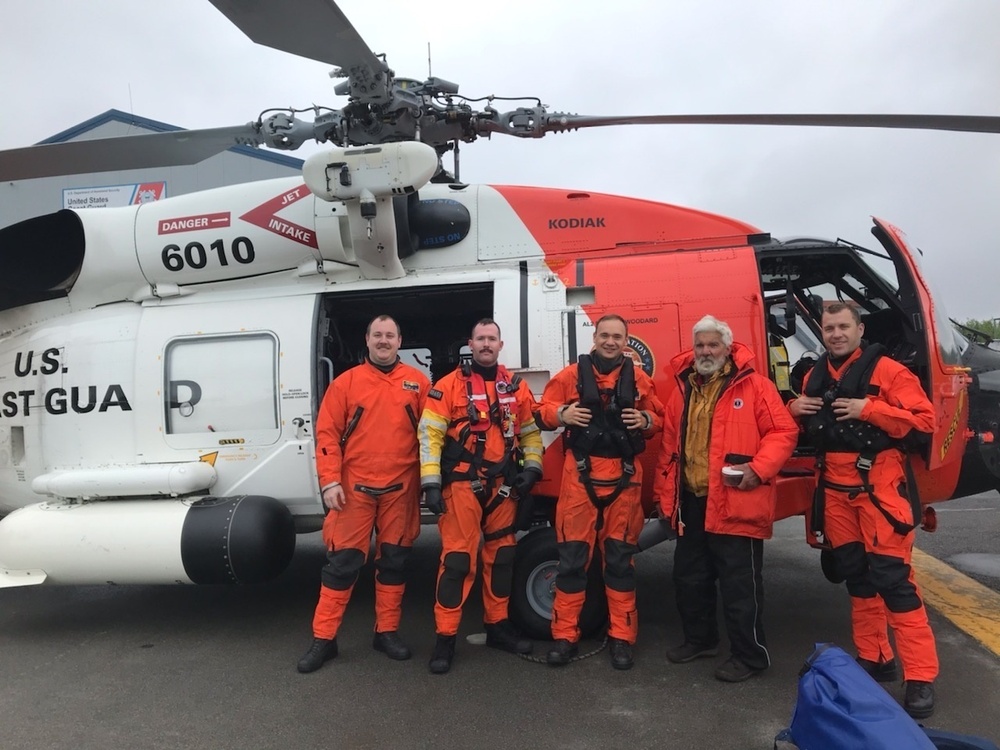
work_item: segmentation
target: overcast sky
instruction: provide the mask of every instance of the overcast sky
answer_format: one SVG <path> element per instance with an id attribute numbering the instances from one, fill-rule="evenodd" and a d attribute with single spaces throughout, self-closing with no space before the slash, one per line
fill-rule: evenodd
<path id="1" fill-rule="evenodd" d="M 427 43 L 431 43 L 433 74 L 458 83 L 466 96 L 537 96 L 553 110 L 601 115 L 746 112 L 1000 114 L 1000 4 L 993 0 L 904 1 L 900 0 L 765 0 L 730 2 L 544 0 L 473 3 L 457 0 L 340 0 L 340 6 L 376 53 L 385 52 L 397 75 L 423 79 L 427 73 Z M 1000 193 L 1000 135 L 862 130 L 709 126 L 631 126 L 549 136 L 537 142 L 501 137 L 467 146 L 462 151 L 462 178 L 468 182 L 539 185 L 604 191 L 686 205 L 739 218 L 779 237 L 802 235 L 845 239 L 874 248 L 870 215 L 895 222 L 924 253 L 923 266 L 953 318 L 1000 318 L 1000 238 L 993 230 Z M 29 145 L 113 108 L 189 129 L 246 123 L 268 107 L 341 106 L 326 65 L 254 45 L 206 0 L 88 0 L 6 1 L 0 35 L 0 149 Z M 294 15 L 295 0 L 281 2 Z"/>

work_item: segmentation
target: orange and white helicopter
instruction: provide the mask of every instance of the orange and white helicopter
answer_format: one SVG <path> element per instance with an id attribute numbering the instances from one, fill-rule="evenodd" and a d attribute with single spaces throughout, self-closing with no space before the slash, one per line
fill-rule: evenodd
<path id="1" fill-rule="evenodd" d="M 315 0 L 290 16 L 279 3 L 211 0 L 255 42 L 337 65 L 346 80 L 335 88 L 349 103 L 306 123 L 290 110 L 242 126 L 45 145 L 0 152 L 0 180 L 11 181 L 81 172 L 191 163 L 238 143 L 293 150 L 309 139 L 334 145 L 307 158 L 301 177 L 261 181 L 103 211 L 64 210 L 0 229 L 0 514 L 0 586 L 95 583 L 253 583 L 280 574 L 294 553 L 296 534 L 319 529 L 323 513 L 314 465 L 313 420 L 328 382 L 361 359 L 364 327 L 375 314 L 389 313 L 402 323 L 407 359 L 436 378 L 456 367 L 474 320 L 493 316 L 503 330 L 505 362 L 539 394 L 550 376 L 588 349 L 594 320 L 610 311 L 629 319 L 630 353 L 664 390 L 672 386 L 661 365 L 688 345 L 692 324 L 708 312 L 725 319 L 768 367 L 779 389 L 791 397 L 796 388 L 796 363 L 821 351 L 818 324 L 824 299 L 851 300 L 863 313 L 867 334 L 918 375 L 937 410 L 937 430 L 913 466 L 923 504 L 1000 486 L 1000 456 L 991 441 L 1000 417 L 999 355 L 955 333 L 900 229 L 875 219 L 877 249 L 808 238 L 780 241 L 744 222 L 687 208 L 584 191 L 464 184 L 442 166 L 457 145 L 495 134 L 537 139 L 549 133 L 623 124 L 715 123 L 908 128 L 1000 133 L 998 117 L 879 115 L 694 115 L 594 117 L 547 111 L 541 104 L 505 112 L 474 108 L 449 81 L 400 79 L 365 43 L 333 0 Z M 545 635 L 556 556 L 554 535 L 544 524 L 557 494 L 562 443 L 554 441 L 546 452 L 538 525 L 520 539 L 513 614 L 531 634 Z M 779 518 L 807 513 L 814 483 L 809 446 L 801 447 L 779 479 Z"/>

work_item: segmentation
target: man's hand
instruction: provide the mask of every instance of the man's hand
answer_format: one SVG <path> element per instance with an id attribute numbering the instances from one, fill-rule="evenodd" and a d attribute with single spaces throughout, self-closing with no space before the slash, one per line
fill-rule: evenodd
<path id="1" fill-rule="evenodd" d="M 823 405 L 823 398 L 818 396 L 814 397 L 802 395 L 789 403 L 789 410 L 793 417 L 798 418 L 813 415 L 819 412 Z"/>
<path id="2" fill-rule="evenodd" d="M 345 503 L 345 493 L 342 485 L 336 484 L 323 491 L 322 498 L 324 505 L 329 509 L 335 511 L 339 511 L 343 510 Z"/>
<path id="3" fill-rule="evenodd" d="M 733 466 L 733 468 L 743 472 L 743 477 L 736 489 L 745 491 L 757 488 L 761 483 L 761 479 L 753 470 L 748 463 Z"/>
<path id="4" fill-rule="evenodd" d="M 643 430 L 647 428 L 647 422 L 646 415 L 640 410 L 633 408 L 626 408 L 621 411 L 622 417 L 622 421 L 627 429 Z"/>
<path id="5" fill-rule="evenodd" d="M 585 427 L 589 425 L 592 415 L 590 410 L 581 406 L 577 401 L 567 406 L 561 413 L 560 417 L 564 425 L 576 427 Z"/>
<path id="6" fill-rule="evenodd" d="M 868 398 L 838 398 L 832 402 L 832 408 L 836 417 L 836 421 L 843 421 L 851 419 L 861 419 L 861 414 L 868 402 Z"/>
<path id="7" fill-rule="evenodd" d="M 542 478 L 542 473 L 536 468 L 533 467 L 525 469 L 514 477 L 511 484 L 512 489 L 516 492 L 519 498 L 524 497 L 529 494 L 534 485 Z"/>
<path id="8" fill-rule="evenodd" d="M 437 516 L 443 513 L 446 509 L 440 485 L 429 485 L 424 487 L 424 503 L 428 509 L 432 513 Z"/>

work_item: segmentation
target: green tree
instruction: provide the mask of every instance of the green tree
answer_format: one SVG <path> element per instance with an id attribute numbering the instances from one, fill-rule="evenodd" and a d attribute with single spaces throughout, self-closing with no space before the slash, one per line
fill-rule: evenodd
<path id="1" fill-rule="evenodd" d="M 970 319 L 966 320 L 963 325 L 986 334 L 991 338 L 995 340 L 1000 338 L 1000 318 L 984 319 L 985 320 Z"/>

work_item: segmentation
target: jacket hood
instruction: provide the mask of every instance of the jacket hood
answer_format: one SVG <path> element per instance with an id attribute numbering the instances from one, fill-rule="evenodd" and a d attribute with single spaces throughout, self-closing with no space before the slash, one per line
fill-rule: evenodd
<path id="1" fill-rule="evenodd" d="M 755 356 L 752 350 L 747 346 L 734 341 L 732 345 L 730 355 L 738 372 L 753 368 L 755 363 Z M 694 366 L 694 352 L 693 348 L 673 357 L 670 362 L 671 371 L 677 377 L 681 377 Z"/>

